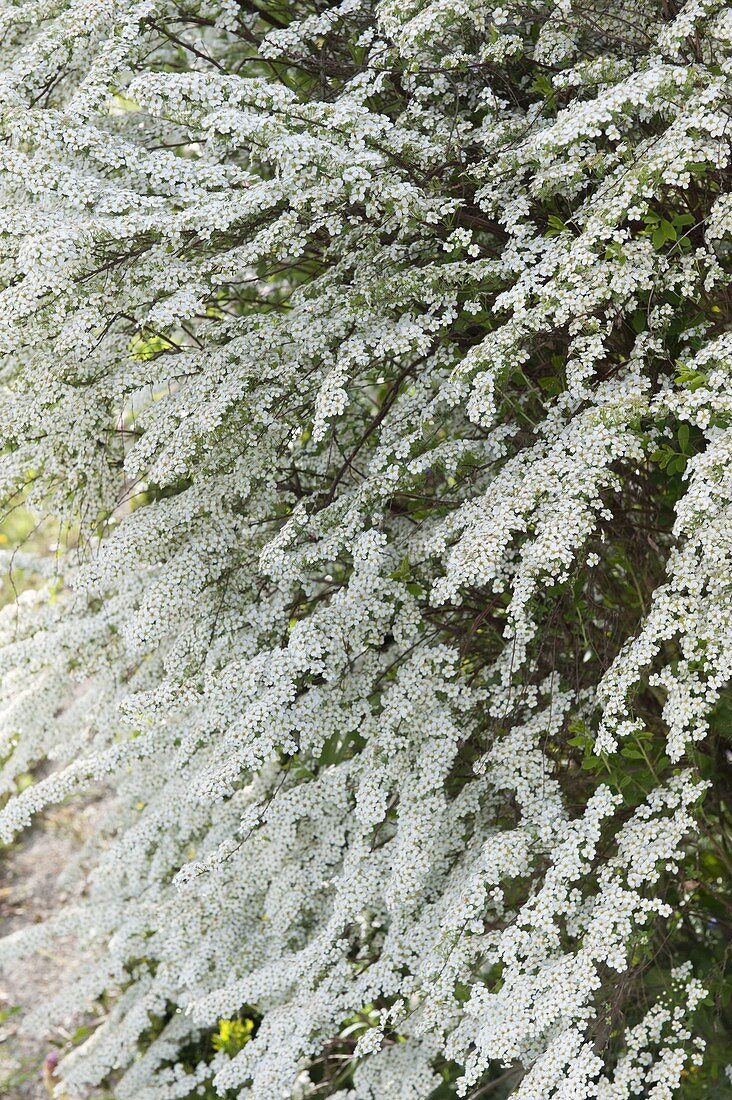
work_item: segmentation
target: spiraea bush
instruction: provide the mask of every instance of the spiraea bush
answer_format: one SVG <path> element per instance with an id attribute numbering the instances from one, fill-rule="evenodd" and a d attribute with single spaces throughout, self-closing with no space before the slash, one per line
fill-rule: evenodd
<path id="1" fill-rule="evenodd" d="M 1 836 L 7 842 L 48 807 L 106 789 L 104 818 L 81 856 L 82 899 L 0 943 L 7 964 L 74 939 L 76 964 L 62 992 L 37 1005 L 25 1025 L 40 1030 L 102 1008 L 58 1062 L 59 1096 L 157 1100 L 202 1096 L 266 1100 L 444 1100 L 464 1096 L 537 1100 L 659 1100 L 732 1096 L 732 700 L 732 10 L 720 0 L 354 0 L 4 0 L 0 5 L 0 396 L 3 432 L 0 490 L 6 514 L 20 504 L 59 528 L 51 551 L 5 551 L 5 568 L 33 579 L 2 611 Z"/>

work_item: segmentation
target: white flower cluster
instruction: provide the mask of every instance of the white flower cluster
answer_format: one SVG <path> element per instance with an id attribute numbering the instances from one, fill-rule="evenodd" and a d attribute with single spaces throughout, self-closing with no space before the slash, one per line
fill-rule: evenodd
<path id="1" fill-rule="evenodd" d="M 15 966 L 62 934 L 76 936 L 81 962 L 63 990 L 31 1015 L 31 1028 L 69 1019 L 106 994 L 105 1021 L 58 1065 L 65 1096 L 82 1099 L 103 1084 L 119 1100 L 172 1100 L 214 1094 L 244 1100 L 421 1100 L 496 1085 L 523 1100 L 666 1100 L 703 1060 L 690 1018 L 705 992 L 689 967 L 675 968 L 664 992 L 642 1002 L 633 984 L 665 928 L 677 928 L 683 863 L 703 791 L 691 754 L 732 676 L 732 352 L 727 310 L 732 250 L 732 24 L 723 2 L 611 1 L 601 13 L 562 1 L 402 0 L 315 2 L 0 0 L 0 409 L 5 430 L 0 476 L 2 498 L 58 517 L 69 544 L 26 595 L 0 612 L 0 839 L 9 840 L 47 807 L 103 782 L 110 793 L 103 825 L 81 855 L 85 897 L 73 910 L 0 941 L 0 965 Z M 621 769 L 649 726 L 667 745 L 649 790 Z M 239 1051 L 209 1041 L 219 1022 L 243 1014 L 254 1024 Z M 18 793 L 16 779 L 45 762 L 44 777 Z M 37 568 L 24 551 L 6 567 Z M 637 545 L 651 564 L 639 581 Z"/>

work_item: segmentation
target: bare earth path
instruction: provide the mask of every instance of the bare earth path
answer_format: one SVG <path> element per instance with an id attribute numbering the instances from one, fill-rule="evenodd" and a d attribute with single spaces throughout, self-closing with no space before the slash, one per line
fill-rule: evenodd
<path id="1" fill-rule="evenodd" d="M 30 923 L 44 921 L 70 896 L 59 885 L 59 875 L 77 851 L 81 840 L 90 828 L 94 806 L 81 812 L 61 809 L 47 815 L 45 820 L 24 836 L 18 844 L 0 856 L 0 936 L 5 936 Z M 73 960 L 61 951 L 24 960 L 16 966 L 0 969 L 0 1097 L 4 1100 L 48 1100 L 49 1094 L 43 1082 L 43 1062 L 50 1052 L 68 1043 L 70 1034 L 58 1028 L 47 1035 L 26 1035 L 21 1030 L 19 1024 L 21 1014 L 15 1010 L 37 1006 L 56 991 L 62 976 Z"/>

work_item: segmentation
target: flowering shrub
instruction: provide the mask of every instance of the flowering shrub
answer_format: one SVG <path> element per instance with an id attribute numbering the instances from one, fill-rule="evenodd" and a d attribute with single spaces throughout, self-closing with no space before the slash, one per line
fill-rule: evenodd
<path id="1" fill-rule="evenodd" d="M 45 808 L 103 783 L 111 791 L 102 825 L 83 851 L 84 899 L 0 942 L 0 961 L 18 960 L 73 935 L 81 962 L 61 994 L 38 1006 L 27 1025 L 41 1029 L 103 1002 L 105 1019 L 54 1068 L 65 1096 L 157 1100 L 200 1096 L 248 1098 L 610 1100 L 732 1096 L 731 847 L 732 487 L 732 13 L 723 0 L 505 0 L 496 9 L 482 0 L 2 0 L 0 90 L 2 499 L 58 522 L 58 553 L 0 552 L 35 581 L 3 609 L 0 837 L 7 842 Z"/>

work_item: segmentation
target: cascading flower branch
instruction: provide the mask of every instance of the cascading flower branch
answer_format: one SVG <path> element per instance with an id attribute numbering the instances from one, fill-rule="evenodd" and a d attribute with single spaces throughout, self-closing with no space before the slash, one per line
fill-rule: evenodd
<path id="1" fill-rule="evenodd" d="M 0 940 L 0 963 L 14 967 L 63 938 L 78 960 L 61 991 L 30 1011 L 27 1028 L 92 1020 L 55 1067 L 63 1097 L 417 1100 L 481 1097 L 563 1100 L 732 1096 L 732 781 L 732 13 L 723 0 L 503 0 L 497 8 L 481 0 L 3 0 L 0 4 L 0 401 L 4 430 L 0 478 L 4 515 L 20 506 L 59 525 L 52 556 L 5 552 L 4 567 L 28 580 L 1 612 L 0 836 L 6 843 L 52 805 L 105 790 L 101 823 L 77 862 L 85 888 L 53 917 Z"/>

